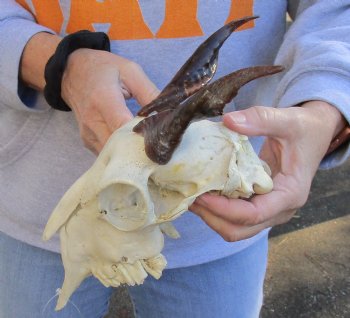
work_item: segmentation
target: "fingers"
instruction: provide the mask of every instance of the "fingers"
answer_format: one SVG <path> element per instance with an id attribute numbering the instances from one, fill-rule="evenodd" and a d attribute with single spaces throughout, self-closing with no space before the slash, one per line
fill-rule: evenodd
<path id="1" fill-rule="evenodd" d="M 207 194 L 205 194 L 196 199 L 196 203 L 205 207 L 215 215 L 235 224 L 248 225 L 254 225 L 263 223 L 275 217 L 282 211 L 295 210 L 306 203 L 309 186 L 299 185 L 293 177 L 279 174 L 274 179 L 274 187 L 273 191 L 267 194 L 254 196 L 251 200 L 234 199 L 230 199 L 223 196 L 218 196 Z"/>
<path id="2" fill-rule="evenodd" d="M 106 123 L 102 117 L 99 113 L 92 112 L 91 116 L 84 115 L 84 119 L 78 119 L 80 135 L 82 141 L 85 147 L 92 151 L 94 154 L 98 155 L 112 133 L 112 132 L 106 124 Z"/>
<path id="3" fill-rule="evenodd" d="M 119 89 L 105 91 L 103 99 L 105 103 L 104 107 L 101 107 L 101 113 L 106 122 L 107 125 L 112 132 L 133 118 L 132 114 L 127 107 L 125 99 L 134 97 L 141 106 L 146 105 L 158 96 L 159 91 L 155 85 L 147 76 L 139 65 L 133 62 L 115 55 L 115 59 L 120 63 L 119 78 Z"/>
<path id="4" fill-rule="evenodd" d="M 272 226 L 283 223 L 290 219 L 295 213 L 295 210 L 285 211 L 283 214 L 283 218 L 279 217 L 273 220 L 268 220 L 262 223 L 252 225 L 248 225 L 236 224 L 228 221 L 213 214 L 212 211 L 196 203 L 191 206 L 191 211 L 192 211 L 203 219 L 203 221 L 227 241 L 232 242 L 250 238 L 257 234 L 263 230 Z"/>
<path id="5" fill-rule="evenodd" d="M 85 49 L 80 49 L 71 54 L 66 67 L 62 82 L 62 96 L 67 103 L 71 107 L 75 114 L 79 124 L 81 137 L 86 147 L 96 153 L 100 151 L 112 133 L 134 117 L 126 106 L 125 98 L 135 97 L 140 105 L 145 105 L 155 98 L 159 93 L 156 87 L 148 78 L 140 66 L 133 62 L 108 52 Z"/>
<path id="6" fill-rule="evenodd" d="M 305 204 L 309 190 L 308 186 L 298 185 L 297 181 L 292 177 L 279 174 L 274 179 L 274 190 L 267 194 L 261 195 L 257 195 L 250 200 L 234 199 L 229 199 L 225 197 L 206 194 L 199 197 L 191 207 L 192 211 L 203 219 L 208 225 L 222 236 L 226 241 L 234 241 L 248 238 L 269 227 L 286 222 L 293 216 L 297 208 Z"/>
<path id="7" fill-rule="evenodd" d="M 204 222 L 215 231 L 223 237 L 223 239 L 229 242 L 232 242 L 248 238 L 253 236 L 263 229 L 263 227 L 259 225 L 260 226 L 244 226 L 239 224 L 235 224 L 224 219 L 223 219 L 216 215 L 212 213 L 212 211 L 196 203 L 191 206 L 191 210 L 196 214 L 201 217 Z"/>
<path id="8" fill-rule="evenodd" d="M 119 90 L 112 87 L 102 89 L 98 89 L 92 93 L 90 98 L 82 105 L 79 103 L 74 109 L 78 124 L 79 124 L 80 136 L 86 148 L 87 148 L 97 155 L 99 153 L 113 132 L 126 122 L 132 119 L 132 115 L 127 108 L 122 94 Z"/>
<path id="9" fill-rule="evenodd" d="M 110 131 L 112 133 L 117 129 L 133 118 L 133 116 L 127 106 L 122 92 L 120 89 L 116 88 L 117 89 L 111 89 L 107 90 L 103 93 L 103 97 L 98 102 L 98 110 L 101 114 L 102 117 Z"/>
<path id="10" fill-rule="evenodd" d="M 215 207 L 211 208 L 196 201 L 191 207 L 191 211 L 201 217 L 206 224 L 219 234 L 227 241 L 231 242 L 249 238 L 263 230 L 270 227 L 287 222 L 295 213 L 295 209 L 286 210 L 281 212 L 280 211 L 270 218 L 265 215 L 260 216 L 254 212 L 247 216 L 243 215 L 249 210 L 240 210 L 236 209 L 232 210 L 226 210 L 226 213 L 218 212 Z M 238 199 L 233 199 L 231 203 L 235 208 L 245 201 Z M 241 213 L 237 211 L 243 211 Z"/>
<path id="11" fill-rule="evenodd" d="M 160 92 L 153 82 L 152 83 L 149 79 L 141 69 L 139 72 L 137 77 L 133 78 L 129 78 L 124 81 L 125 84 L 128 88 L 132 95 L 137 101 L 140 106 L 144 106 L 151 102 L 153 100 L 158 96 Z"/>
<path id="12" fill-rule="evenodd" d="M 291 116 L 281 109 L 273 108 L 269 107 L 255 106 L 244 110 L 231 112 L 224 115 L 223 120 L 225 126 L 239 133 L 251 136 L 265 136 L 282 137 L 287 136 L 288 130 L 286 129 L 287 125 L 290 125 L 292 119 Z"/>
<path id="13" fill-rule="evenodd" d="M 144 72 L 141 66 L 134 62 L 123 58 L 119 56 L 115 56 L 116 61 L 120 66 L 120 79 L 121 85 L 124 89 L 128 91 L 131 97 L 135 98 L 140 105 L 143 106 L 149 103 L 153 100 L 158 96 L 160 92 L 156 86 L 148 77 Z"/>
<path id="14" fill-rule="evenodd" d="M 273 191 L 267 194 L 254 196 L 250 200 L 230 199 L 212 196 L 207 194 L 197 199 L 192 210 L 197 214 L 210 226 L 227 240 L 235 240 L 247 238 L 265 228 L 286 222 L 290 219 L 297 209 L 304 205 L 308 196 L 314 174 L 325 151 L 331 135 L 327 129 L 323 129 L 324 122 L 317 119 L 317 107 L 293 107 L 285 109 L 279 109 L 255 106 L 245 110 L 226 114 L 223 119 L 225 125 L 229 128 L 242 134 L 254 136 L 259 135 L 267 136 L 260 155 L 269 165 L 272 171 L 274 187 Z"/>
<path id="15" fill-rule="evenodd" d="M 250 226 L 258 224 L 263 223 L 270 217 L 273 215 L 274 211 L 268 210 L 258 210 L 259 207 L 263 208 L 266 204 L 258 202 L 258 206 L 251 201 L 248 201 L 240 199 L 229 199 L 225 197 L 221 196 L 215 196 L 206 194 L 200 197 L 195 201 L 197 205 L 199 205 L 204 208 L 214 216 L 236 225 L 243 225 Z"/>

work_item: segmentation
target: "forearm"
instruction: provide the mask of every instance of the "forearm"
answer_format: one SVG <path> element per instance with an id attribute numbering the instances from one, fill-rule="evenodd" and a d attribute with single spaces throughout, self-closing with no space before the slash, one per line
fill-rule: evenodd
<path id="1" fill-rule="evenodd" d="M 34 35 L 28 42 L 24 49 L 21 61 L 19 73 L 19 77 L 26 85 L 39 91 L 43 90 L 45 85 L 44 72 L 45 66 L 48 60 L 54 53 L 58 44 L 62 40 L 59 36 L 51 34 L 45 32 L 41 32 Z"/>
<path id="2" fill-rule="evenodd" d="M 350 27 L 349 21 L 350 13 L 348 9 L 349 1 L 321 1 L 289 1 L 290 9 L 293 9 L 295 20 L 285 37 L 276 59 L 275 64 L 286 65 L 286 71 L 277 86 L 274 104 L 279 107 L 287 107 L 308 103 L 308 101 L 322 101 L 332 106 L 331 111 L 339 111 L 345 119 L 337 117 L 339 121 L 339 127 L 332 132 L 333 138 L 350 122 L 350 85 L 349 76 L 350 72 L 349 47 L 350 39 L 349 35 Z M 321 163 L 322 168 L 330 168 L 344 163 L 350 155 L 349 142 L 342 147 L 331 152 Z M 315 109 L 315 114 L 323 120 L 321 130 L 332 129 L 328 117 L 321 108 Z M 320 24 L 316 21 L 326 21 Z"/>
<path id="3" fill-rule="evenodd" d="M 53 31 L 43 26 L 36 23 L 33 16 L 26 10 L 19 5 L 15 1 L 9 0 L 1 0 L 0 3 L 0 67 L 0 97 L 2 105 L 19 110 L 25 110 L 44 109 L 46 105 L 36 105 L 37 97 L 34 91 L 20 80 L 22 56 L 26 46 L 37 34 L 45 32 L 48 33 L 54 33 Z"/>

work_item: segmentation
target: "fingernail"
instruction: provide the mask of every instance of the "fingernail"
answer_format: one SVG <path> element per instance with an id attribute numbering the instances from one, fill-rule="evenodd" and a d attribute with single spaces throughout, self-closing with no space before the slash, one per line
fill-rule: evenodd
<path id="1" fill-rule="evenodd" d="M 246 116 L 243 113 L 239 112 L 232 112 L 234 113 L 230 114 L 230 119 L 231 119 L 233 123 L 238 124 L 245 124 L 247 120 Z"/>

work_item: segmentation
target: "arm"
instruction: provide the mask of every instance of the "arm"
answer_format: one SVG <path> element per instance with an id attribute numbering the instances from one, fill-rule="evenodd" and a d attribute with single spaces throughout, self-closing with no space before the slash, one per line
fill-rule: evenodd
<path id="1" fill-rule="evenodd" d="M 224 115 L 224 125 L 240 133 L 252 136 L 262 135 L 267 137 L 261 151 L 261 156 L 271 167 L 274 184 L 274 188 L 271 193 L 254 197 L 249 201 L 233 199 L 206 194 L 199 198 L 191 208 L 198 215 L 210 226 L 228 241 L 234 241 L 251 237 L 265 228 L 288 221 L 299 207 L 305 204 L 309 193 L 312 180 L 333 138 L 347 125 L 350 118 L 350 13 L 348 1 L 318 1 L 308 7 L 299 7 L 297 19 L 287 35 L 277 58 L 277 63 L 288 66 L 287 72 L 279 83 L 276 93 L 276 103 L 280 108 L 256 107 Z M 348 145 L 330 155 L 333 165 L 344 161 L 349 152 Z M 297 105 L 302 107 L 288 107 Z"/>
<path id="2" fill-rule="evenodd" d="M 132 118 L 132 115 L 126 106 L 125 99 L 133 96 L 142 106 L 148 103 L 157 96 L 158 90 L 137 64 L 109 52 L 87 49 L 79 49 L 70 54 L 61 83 L 61 96 L 74 112 L 79 126 L 81 137 L 86 147 L 96 153 L 100 151 L 113 131 Z M 35 23 L 32 16 L 13 1 L 6 1 L 7 6 L 11 8 L 12 12 L 5 12 L 5 25 L 8 24 L 7 28 L 0 29 L 2 35 L 5 31 L 12 32 L 8 39 L 1 39 L 0 42 L 5 48 L 6 59 L 3 59 L 2 64 L 6 66 L 12 78 L 9 91 L 1 89 L 0 93 L 5 95 L 4 101 L 8 106 L 12 106 L 25 110 L 37 110 L 40 106 L 35 97 L 27 103 L 23 103 L 30 96 L 37 96 L 37 91 L 41 92 L 45 86 L 44 69 L 48 59 L 54 52 L 61 39 L 59 36 L 41 31 L 49 31 Z M 11 48 L 6 48 L 7 43 L 11 45 L 10 37 L 16 38 L 16 32 L 20 32 L 26 25 L 25 19 L 21 17 L 13 23 L 17 18 L 18 11 L 29 20 L 32 32 L 22 39 L 21 46 L 16 50 L 17 56 L 13 58 Z M 6 71 L 5 73 L 0 77 L 6 86 Z M 27 92 L 22 94 L 22 99 L 18 97 L 20 91 Z M 12 102 L 17 99 L 17 103 Z"/>
<path id="3" fill-rule="evenodd" d="M 287 33 L 276 59 L 276 63 L 281 63 L 288 66 L 288 70 L 277 87 L 274 104 L 280 107 L 287 107 L 300 104 L 310 100 L 318 100 L 326 102 L 338 109 L 343 116 L 347 126 L 350 121 L 350 36 L 350 0 L 336 1 L 289 1 L 289 11 L 295 22 Z M 349 142 L 342 147 L 325 158 L 321 162 L 321 168 L 329 168 L 343 163 L 350 155 Z"/>
<path id="4" fill-rule="evenodd" d="M 55 51 L 57 46 L 62 38 L 56 35 L 43 32 L 41 32 L 34 35 L 28 42 L 24 49 L 21 60 L 21 64 L 19 70 L 19 77 L 23 82 L 27 86 L 32 88 L 38 91 L 43 91 L 45 85 L 44 72 L 45 66 L 49 58 L 53 55 Z"/>
<path id="5" fill-rule="evenodd" d="M 20 66 L 23 50 L 30 39 L 36 34 L 40 32 L 48 32 L 53 33 L 52 31 L 35 23 L 34 18 L 31 14 L 14 1 L 10 0 L 2 0 L 0 3 L 0 88 L 0 98 L 3 105 L 20 110 L 33 111 L 33 109 L 45 108 L 45 104 L 43 107 L 36 107 L 37 93 L 32 89 L 24 85 L 19 79 Z"/>

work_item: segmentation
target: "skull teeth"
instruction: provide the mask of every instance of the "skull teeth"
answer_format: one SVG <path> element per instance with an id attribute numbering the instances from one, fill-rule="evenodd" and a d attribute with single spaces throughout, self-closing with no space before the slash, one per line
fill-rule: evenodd
<path id="1" fill-rule="evenodd" d="M 155 279 L 159 279 L 161 277 L 163 269 L 164 269 L 167 263 L 166 260 L 162 254 L 159 254 L 159 255 L 153 258 L 150 258 L 145 260 L 141 260 L 141 262 L 143 266 L 149 274 L 153 276 Z"/>
<path id="2" fill-rule="evenodd" d="M 114 264 L 109 268 L 93 270 L 92 274 L 99 279 L 102 284 L 106 287 L 112 286 L 117 287 L 122 284 L 126 284 L 131 286 L 138 285 L 142 284 L 147 276 L 148 276 L 147 272 L 155 278 L 159 279 L 166 264 L 165 258 L 161 255 L 145 260 L 138 260 L 132 264 L 128 263 L 122 263 Z"/>

